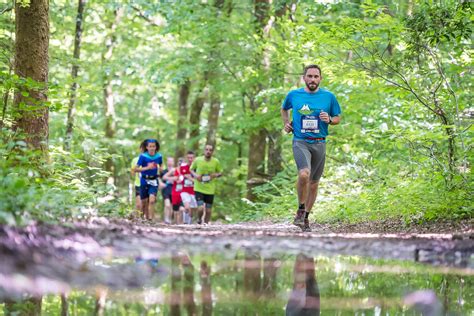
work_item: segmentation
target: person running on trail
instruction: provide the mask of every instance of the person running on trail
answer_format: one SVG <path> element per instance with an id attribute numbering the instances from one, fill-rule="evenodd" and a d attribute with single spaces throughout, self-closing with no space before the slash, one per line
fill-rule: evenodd
<path id="1" fill-rule="evenodd" d="M 184 176 L 180 172 L 180 167 L 183 163 L 185 158 L 178 158 L 178 166 L 170 170 L 164 175 L 163 179 L 169 181 L 173 182 L 171 199 L 172 203 L 173 217 L 173 222 L 176 224 L 183 224 L 183 220 L 184 206 L 181 197 L 181 192 L 183 192 L 184 184 Z"/>
<path id="2" fill-rule="evenodd" d="M 222 177 L 222 168 L 218 159 L 212 157 L 214 150 L 213 145 L 207 144 L 204 150 L 204 155 L 195 159 L 191 166 L 191 170 L 195 179 L 194 189 L 198 207 L 198 224 L 204 223 L 208 224 L 211 218 L 213 200 L 216 189 L 216 178 Z"/>
<path id="3" fill-rule="evenodd" d="M 137 163 L 136 171 L 141 172 L 140 196 L 142 201 L 142 213 L 145 219 L 150 220 L 154 220 L 154 210 L 156 202 L 156 198 L 159 186 L 159 178 L 162 162 L 162 155 L 158 152 L 160 147 L 158 141 L 154 139 L 148 139 L 146 142 L 146 151 L 142 154 L 141 154 Z"/>
<path id="4" fill-rule="evenodd" d="M 134 184 L 135 204 L 136 211 L 141 211 L 141 201 L 140 192 L 141 178 L 140 180 L 141 173 L 135 171 L 136 166 L 140 156 L 136 156 L 133 160 L 132 158 L 131 167 L 131 178 L 134 179 Z M 146 148 L 145 149 L 145 144 L 146 140 L 144 140 L 140 145 L 140 155 L 145 152 Z"/>
<path id="5" fill-rule="evenodd" d="M 341 110 L 338 101 L 332 93 L 319 87 L 322 78 L 321 69 L 316 65 L 309 65 L 304 68 L 303 77 L 306 87 L 290 91 L 287 95 L 282 105 L 281 112 L 285 132 L 293 132 L 293 153 L 298 171 L 297 189 L 298 195 L 298 208 L 293 224 L 300 227 L 304 231 L 311 231 L 308 217 L 315 202 L 317 195 L 319 182 L 324 169 L 326 152 L 326 138 L 328 134 L 328 125 L 339 125 Z M 290 122 L 289 114 L 292 109 L 292 122 Z"/>
<path id="6" fill-rule="evenodd" d="M 183 163 L 180 167 L 180 174 L 184 175 L 183 190 L 180 195 L 184 206 L 183 220 L 185 224 L 192 224 L 193 211 L 197 208 L 197 204 L 195 196 L 194 187 L 194 179 L 191 173 L 190 167 L 194 160 L 195 156 L 193 151 L 188 151 L 186 156 L 187 162 Z"/>
<path id="7" fill-rule="evenodd" d="M 184 224 L 192 224 L 192 209 L 197 208 L 197 205 L 194 194 L 194 180 L 190 170 L 190 166 L 182 157 L 178 166 L 174 170 L 174 172 L 171 172 L 172 178 L 167 174 L 165 179 L 171 179 L 176 184 L 174 187 L 174 198 L 172 195 L 174 208 L 181 214 L 180 208 L 178 208 L 178 204 L 183 206 L 183 211 L 182 215 Z M 191 161 L 192 161 L 194 157 L 192 154 Z"/>
<path id="8" fill-rule="evenodd" d="M 173 180 L 171 179 L 165 178 L 165 176 L 168 172 L 169 170 L 173 170 L 175 167 L 174 158 L 172 157 L 168 157 L 167 160 L 167 168 L 161 172 L 161 177 L 165 183 L 165 186 L 162 191 L 162 195 L 164 206 L 164 220 L 165 224 L 171 224 L 172 216 L 172 207 L 171 200 L 172 194 Z"/>

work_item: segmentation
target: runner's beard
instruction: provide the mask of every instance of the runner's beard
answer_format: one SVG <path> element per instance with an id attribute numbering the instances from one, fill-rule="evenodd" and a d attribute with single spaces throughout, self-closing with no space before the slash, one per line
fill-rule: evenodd
<path id="1" fill-rule="evenodd" d="M 311 91 L 316 91 L 318 89 L 319 85 L 320 84 L 314 83 L 306 83 L 307 88 Z"/>

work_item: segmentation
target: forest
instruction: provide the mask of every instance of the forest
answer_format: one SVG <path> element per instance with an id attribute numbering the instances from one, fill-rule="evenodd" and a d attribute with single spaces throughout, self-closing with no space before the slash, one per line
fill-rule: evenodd
<path id="1" fill-rule="evenodd" d="M 288 91 L 304 86 L 301 77 L 304 65 L 316 64 L 321 67 L 322 79 L 321 86 L 335 94 L 342 108 L 341 123 L 330 128 L 326 166 L 311 219 L 323 223 L 375 221 L 396 218 L 408 224 L 441 220 L 473 219 L 473 110 L 472 103 L 472 1 L 403 0 L 331 1 L 288 0 L 192 0 L 128 1 L 2 0 L 0 4 L 0 94 L 1 98 L 0 147 L 0 224 L 21 225 L 36 221 L 51 223 L 98 216 L 129 218 L 134 208 L 129 164 L 139 153 L 139 145 L 145 139 L 158 138 L 163 157 L 182 157 L 191 149 L 201 156 L 205 145 L 212 144 L 224 170 L 217 189 L 213 221 L 229 222 L 291 219 L 297 206 L 295 181 L 297 174 L 292 152 L 292 136 L 284 132 L 279 111 Z"/>

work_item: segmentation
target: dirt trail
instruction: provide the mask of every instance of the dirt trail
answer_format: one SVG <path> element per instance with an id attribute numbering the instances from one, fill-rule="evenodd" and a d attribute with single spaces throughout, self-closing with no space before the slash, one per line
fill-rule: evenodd
<path id="1" fill-rule="evenodd" d="M 451 233 L 446 232 L 436 233 L 428 230 L 424 233 L 404 232 L 395 233 L 372 229 L 376 233 L 356 232 L 332 226 L 313 225 L 313 232 L 305 233 L 288 223 L 277 223 L 265 222 L 225 225 L 221 224 L 172 226 L 166 225 L 97 218 L 91 220 L 60 225 L 32 225 L 21 228 L 0 226 L 0 256 L 2 260 L 0 267 L 0 297 L 28 291 L 39 295 L 53 291 L 66 291 L 72 287 L 86 288 L 98 284 L 117 289 L 139 286 L 149 277 L 147 270 L 139 269 L 133 264 L 138 257 L 146 259 L 169 257 L 174 253 L 182 252 L 225 255 L 231 257 L 241 250 L 259 253 L 264 256 L 305 253 L 317 255 L 353 255 L 378 258 L 417 261 L 440 266 L 449 266 L 461 269 L 466 273 L 474 275 L 474 242 L 472 230 L 468 223 Z M 129 260 L 122 264 L 109 265 L 107 262 L 119 258 Z"/>

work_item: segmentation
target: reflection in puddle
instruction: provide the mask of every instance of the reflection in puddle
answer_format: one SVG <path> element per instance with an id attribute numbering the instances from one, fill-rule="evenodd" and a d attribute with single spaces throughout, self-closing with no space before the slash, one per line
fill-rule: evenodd
<path id="1" fill-rule="evenodd" d="M 71 285 L 71 289 L 61 295 L 61 288 L 45 291 L 42 297 L 30 298 L 27 293 L 39 293 L 37 288 L 26 292 L 24 287 L 1 283 L 0 296 L 4 297 L 0 315 L 39 315 L 41 310 L 43 315 L 293 315 L 351 315 L 355 314 L 364 315 L 463 315 L 474 313 L 474 270 L 427 266 L 413 262 L 364 258 L 356 256 L 344 256 L 274 255 L 267 257 L 256 251 L 245 250 L 235 253 L 230 259 L 228 255 L 191 254 L 176 252 L 157 258 L 113 258 L 108 260 L 91 262 L 82 268 L 82 281 Z M 87 273 L 88 267 L 101 267 L 104 274 L 102 278 L 91 279 Z M 23 289 L 21 294 L 14 291 L 19 288 Z M 10 279 L 18 282 L 18 277 Z"/>

